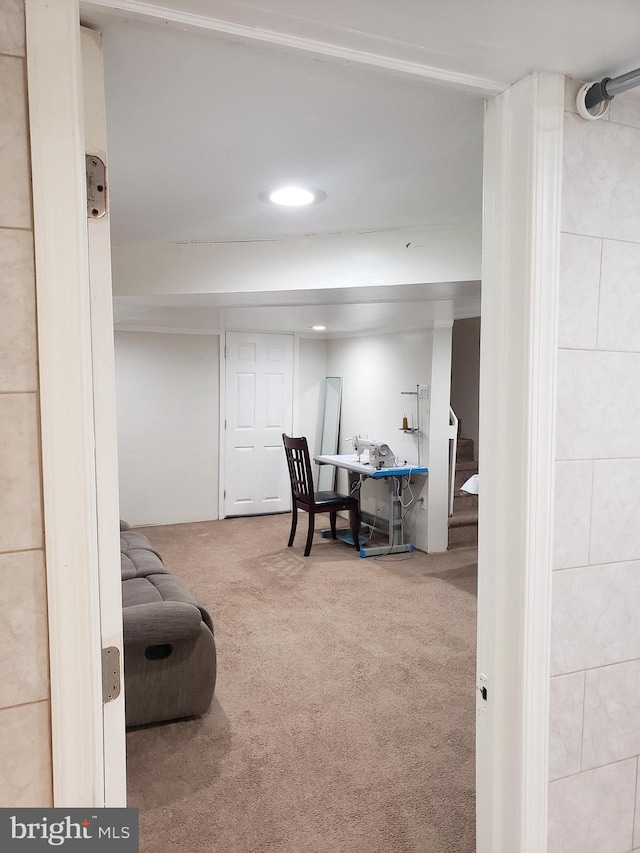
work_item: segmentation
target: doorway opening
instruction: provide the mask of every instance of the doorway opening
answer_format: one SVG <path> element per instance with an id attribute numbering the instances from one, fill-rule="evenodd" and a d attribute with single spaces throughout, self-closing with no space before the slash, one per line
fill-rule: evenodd
<path id="1" fill-rule="evenodd" d="M 284 335 L 292 339 L 291 423 L 318 440 L 319 407 L 309 405 L 327 374 L 343 377 L 342 437 L 358 432 L 385 440 L 412 465 L 422 452 L 430 461 L 429 491 L 406 512 L 418 547 L 427 550 L 428 503 L 443 484 L 446 509 L 448 464 L 441 462 L 439 487 L 436 433 L 403 428 L 407 405 L 403 393 L 427 385 L 431 397 L 418 411 L 424 416 L 444 398 L 448 418 L 452 323 L 455 319 L 479 315 L 483 105 L 479 98 L 328 63 L 108 16 L 103 23 L 109 157 L 117 384 L 131 389 L 132 378 L 151 377 L 165 407 L 174 394 L 172 447 L 156 447 L 157 456 L 127 453 L 128 469 L 121 477 L 121 515 L 144 530 L 168 562 L 178 532 L 156 529 L 170 514 L 150 516 L 146 492 L 128 488 L 133 479 L 175 506 L 186 491 L 205 494 L 211 464 L 186 469 L 178 463 L 173 488 L 160 488 L 168 458 L 193 450 L 194 413 L 201 414 L 194 362 L 205 354 L 212 376 L 217 367 L 210 355 L 217 341 L 237 330 L 253 337 Z M 448 765 L 464 769 L 460 776 L 446 773 L 453 797 L 462 804 L 459 825 L 448 829 L 472 848 L 474 831 L 473 798 L 474 556 L 469 553 L 425 562 L 417 552 L 401 578 L 383 560 L 376 564 L 381 583 L 397 583 L 391 598 L 431 588 L 457 598 L 452 613 L 443 603 L 442 622 L 461 626 L 468 646 L 465 695 L 437 696 L 444 727 L 440 741 L 465 745 L 466 753 L 451 755 Z M 274 605 L 263 578 L 272 578 L 282 599 L 287 588 L 304 606 L 311 586 L 291 582 L 307 575 L 295 554 L 269 545 L 276 521 L 252 518 L 265 549 L 243 558 L 262 571 L 246 580 Z M 312 662 L 328 658 L 328 649 L 314 645 L 331 622 L 352 652 L 332 677 L 341 694 L 359 667 L 369 685 L 375 683 L 376 655 L 358 655 L 337 616 L 327 622 L 325 587 L 311 593 L 326 615 L 313 632 L 302 634 L 313 651 L 298 662 L 286 652 L 287 671 L 312 672 Z M 300 218 L 264 205 L 262 192 L 293 171 L 327 195 Z M 203 461 L 216 457 L 221 477 L 217 517 L 236 515 L 240 500 L 253 516 L 262 515 L 237 486 L 237 468 L 218 449 L 214 436 L 198 436 Z M 225 732 L 239 724 L 223 673 L 212 711 L 215 761 L 224 761 Z M 405 722 L 391 737 L 392 743 L 420 743 L 425 719 L 414 720 L 413 704 L 428 692 L 427 684 L 399 700 Z M 120 455 L 129 443 L 139 443 L 130 421 L 143 418 L 147 398 L 128 392 L 128 411 L 119 416 Z M 242 428 L 245 402 L 221 394 L 219 448 L 233 429 Z M 322 671 L 295 695 L 316 696 L 309 707 L 290 698 L 291 717 L 313 713 L 332 676 Z M 381 589 L 366 586 L 361 561 L 352 568 L 362 585 L 356 596 L 382 615 Z M 267 612 L 252 610 L 246 598 L 244 617 L 264 642 L 251 648 L 254 659 L 268 648 L 261 623 Z M 214 529 L 190 529 L 204 518 L 194 510 L 191 518 L 173 517 L 210 547 Z M 132 732 L 132 755 L 152 754 L 153 733 Z M 142 174 L 154 161 L 163 174 L 161 198 Z M 445 642 L 440 662 L 450 684 L 454 667 L 453 643 Z M 333 715 L 319 717 L 319 729 L 348 712 L 349 704 L 334 698 Z M 415 676 L 428 656 L 429 641 L 424 636 L 413 667 Z M 237 684 L 250 685 L 248 661 L 239 657 Z M 226 580 L 223 601 L 247 570 L 233 564 L 236 574 Z M 374 516 L 384 511 L 384 497 L 374 491 L 368 496 Z M 420 620 L 414 594 L 400 620 Z M 383 728 L 390 723 L 384 701 L 372 715 Z M 177 390 L 188 386 L 199 406 L 191 410 Z M 265 670 L 278 682 L 275 656 L 267 654 Z M 146 186 L 145 212 L 138 211 L 137 183 Z M 286 615 L 276 619 L 280 639 L 287 647 Z M 368 760 L 385 759 L 385 745 L 373 745 Z M 448 334 L 448 361 L 442 371 L 437 362 Z M 417 802 L 425 791 L 411 783 L 404 791 Z M 285 766 L 292 777 L 303 768 L 295 756 Z M 338 738 L 328 739 L 327 756 L 343 749 Z M 401 660 L 410 631 L 390 656 Z M 373 811 L 378 792 L 358 800 Z M 159 804 L 163 794 L 155 789 L 146 809 Z M 147 772 L 135 757 L 130 774 Z M 411 832 L 438 832 L 417 822 Z M 230 520 L 224 530 L 235 530 L 245 519 Z M 320 323 L 327 333 L 317 337 L 311 327 Z M 293 743 L 306 743 L 304 726 Z M 307 767 L 312 789 L 317 767 Z M 181 366 L 170 369 L 169 351 Z M 186 441 L 175 443 L 182 424 Z M 444 373 L 445 391 L 435 384 Z"/>

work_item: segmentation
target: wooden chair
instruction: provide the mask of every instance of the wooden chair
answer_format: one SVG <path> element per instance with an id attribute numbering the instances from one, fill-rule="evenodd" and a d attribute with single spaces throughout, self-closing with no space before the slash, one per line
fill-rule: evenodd
<path id="1" fill-rule="evenodd" d="M 314 530 L 314 520 L 317 513 L 329 513 L 332 538 L 336 540 L 336 515 L 338 510 L 349 510 L 351 531 L 356 549 L 359 550 L 360 513 L 358 500 L 353 497 L 340 494 L 334 491 L 314 492 L 312 470 L 306 437 L 290 437 L 283 433 L 283 440 L 291 484 L 292 500 L 292 523 L 288 546 L 292 546 L 296 534 L 298 509 L 306 511 L 309 515 L 308 531 L 304 556 L 308 556 L 311 549 Z"/>

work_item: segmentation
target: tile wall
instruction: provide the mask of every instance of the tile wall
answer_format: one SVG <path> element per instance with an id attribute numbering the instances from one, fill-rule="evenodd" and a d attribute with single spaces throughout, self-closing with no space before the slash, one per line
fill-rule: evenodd
<path id="1" fill-rule="evenodd" d="M 607 120 L 585 122 L 575 112 L 576 81 L 567 81 L 562 199 L 557 415 L 555 541 L 552 613 L 549 822 L 549 853 L 626 853 L 640 849 L 640 791 L 638 784 L 640 746 L 640 94 L 631 91 L 613 100 Z"/>
<path id="2" fill-rule="evenodd" d="M 52 795 L 47 612 L 41 501 L 37 351 L 29 144 L 28 133 L 23 0 L 0 0 L 0 725 L 0 807 L 52 805 Z"/>

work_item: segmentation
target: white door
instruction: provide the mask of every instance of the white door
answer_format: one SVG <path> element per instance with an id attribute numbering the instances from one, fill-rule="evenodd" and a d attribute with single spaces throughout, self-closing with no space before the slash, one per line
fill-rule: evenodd
<path id="1" fill-rule="evenodd" d="M 109 659 L 119 671 L 121 690 L 119 697 L 103 703 L 104 775 L 104 806 L 126 806 L 125 731 L 121 584 L 120 563 L 117 435 L 115 401 L 115 380 L 109 214 L 108 209 L 108 181 L 103 184 L 99 178 L 93 182 L 97 197 L 104 196 L 105 214 L 95 206 L 88 210 L 88 227 L 93 401 L 94 407 L 96 498 L 98 547 L 98 580 L 102 649 L 118 650 L 109 652 Z M 106 128 L 101 34 L 81 27 L 81 41 L 86 154 L 106 164 Z"/>
<path id="2" fill-rule="evenodd" d="M 227 332 L 225 342 L 225 424 L 224 517 L 284 512 L 290 510 L 290 486 L 286 466 L 282 438 L 283 432 L 291 435 L 293 399 L 293 336 L 246 332 Z"/>

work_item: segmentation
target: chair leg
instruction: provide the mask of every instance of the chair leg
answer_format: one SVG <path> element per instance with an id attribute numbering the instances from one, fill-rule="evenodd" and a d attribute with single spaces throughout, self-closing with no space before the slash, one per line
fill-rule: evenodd
<path id="1" fill-rule="evenodd" d="M 309 556 L 311 548 L 314 531 L 314 513 L 309 512 L 309 522 L 308 531 L 304 556 Z"/>
<path id="2" fill-rule="evenodd" d="M 332 538 L 335 540 L 337 537 L 337 512 L 330 512 L 330 526 Z"/>
<path id="3" fill-rule="evenodd" d="M 293 499 L 292 504 L 292 517 L 291 530 L 289 539 L 288 543 L 288 547 L 291 547 L 293 544 L 297 527 L 297 523 L 298 511 L 296 502 Z"/>
<path id="4" fill-rule="evenodd" d="M 351 510 L 350 513 L 351 530 L 356 550 L 360 551 L 359 540 L 360 518 L 360 513 L 356 510 Z"/>

